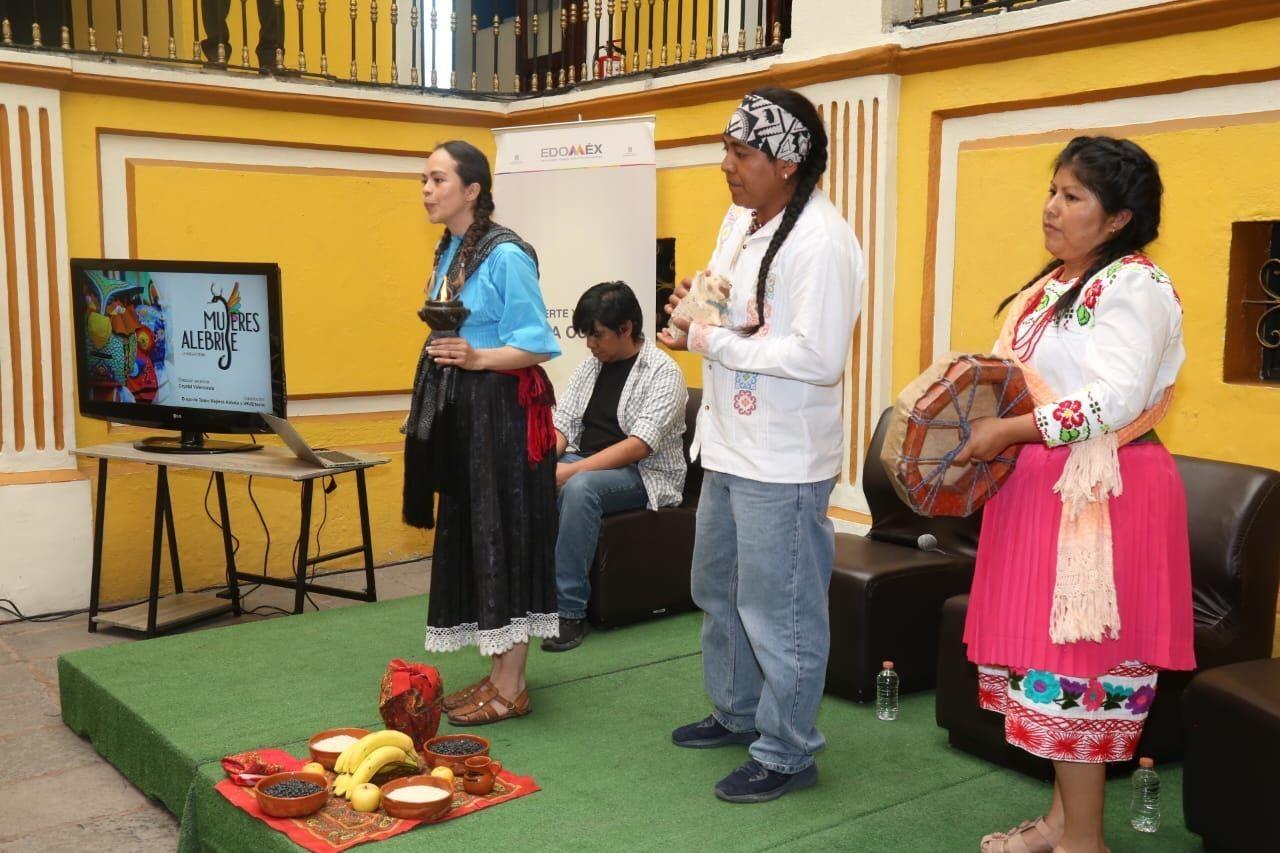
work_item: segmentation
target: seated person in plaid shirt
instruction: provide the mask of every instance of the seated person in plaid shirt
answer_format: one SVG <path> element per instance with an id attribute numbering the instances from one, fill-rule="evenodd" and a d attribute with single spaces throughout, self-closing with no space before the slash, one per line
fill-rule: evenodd
<path id="1" fill-rule="evenodd" d="M 579 365 L 554 413 L 558 453 L 557 480 L 560 521 L 556 549 L 556 564 L 560 636 L 543 640 L 543 651 L 564 651 L 577 647 L 587 634 L 586 609 L 590 592 L 588 574 L 594 556 L 602 515 L 646 507 L 651 510 L 680 504 L 686 471 L 682 444 L 688 388 L 675 361 L 644 338 L 642 310 L 632 290 L 623 282 L 598 283 L 582 295 L 574 310 L 571 327 L 584 337 L 593 356 Z"/>

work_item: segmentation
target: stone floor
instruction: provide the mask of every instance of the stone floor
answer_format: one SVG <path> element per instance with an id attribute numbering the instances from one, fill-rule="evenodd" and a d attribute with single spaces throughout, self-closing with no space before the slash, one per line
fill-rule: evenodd
<path id="1" fill-rule="evenodd" d="M 61 722 L 56 664 L 59 654 L 85 648 L 140 641 L 137 633 L 105 628 L 93 635 L 86 630 L 86 615 L 77 615 L 57 622 L 0 624 L 0 783 L 6 794 L 0 798 L 0 849 L 7 853 L 99 850 L 144 853 L 177 849 L 178 822 L 161 804 L 146 797 L 97 753 L 87 739 L 75 735 Z M 380 601 L 426 592 L 429 584 L 429 560 L 378 568 L 377 587 Z M 261 586 L 246 598 L 246 607 L 292 607 L 292 591 Z M 351 588 L 363 587 L 363 573 L 353 572 L 326 576 L 327 584 Z M 313 595 L 319 607 L 358 606 L 360 602 Z M 229 615 L 186 628 L 193 631 L 230 624 L 238 620 Z M 239 622 L 280 616 L 245 614 Z M 71 789 L 79 792 L 73 802 L 64 795 Z"/>

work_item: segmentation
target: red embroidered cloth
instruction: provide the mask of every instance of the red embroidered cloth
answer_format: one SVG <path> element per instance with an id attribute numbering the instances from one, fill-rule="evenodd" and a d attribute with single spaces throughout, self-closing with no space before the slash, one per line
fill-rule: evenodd
<path id="1" fill-rule="evenodd" d="M 248 751 L 223 758 L 221 763 L 231 780 L 238 785 L 252 787 L 263 777 L 295 768 L 292 763 L 302 764 L 290 755 L 279 750 L 265 750 L 263 751 Z M 287 767 L 278 760 L 281 756 L 291 765 Z M 269 759 L 262 756 L 264 752 L 270 754 Z"/>
<path id="2" fill-rule="evenodd" d="M 252 788 L 237 785 L 230 777 L 214 786 L 232 804 L 290 838 L 293 842 L 315 853 L 335 853 L 363 843 L 386 839 L 410 830 L 426 822 L 391 818 L 381 812 L 363 813 L 355 811 L 343 797 L 332 797 L 319 812 L 300 818 L 277 818 L 265 815 L 259 808 Z M 502 770 L 491 793 L 481 797 L 464 792 L 458 779 L 451 810 L 433 824 L 452 820 L 541 790 L 531 777 L 520 776 Z M 261 760 L 279 765 L 288 771 L 300 769 L 304 762 L 280 750 L 264 749 L 251 753 Z M 239 759 L 249 753 L 243 753 L 223 760 Z M 327 773 L 327 777 L 331 783 L 335 774 Z"/>
<path id="3" fill-rule="evenodd" d="M 443 680 L 436 668 L 426 664 L 410 663 L 400 659 L 393 659 L 388 664 L 380 685 L 379 704 L 381 715 L 387 727 L 407 734 L 412 738 L 415 748 L 420 751 L 426 742 L 436 735 L 442 714 Z"/>

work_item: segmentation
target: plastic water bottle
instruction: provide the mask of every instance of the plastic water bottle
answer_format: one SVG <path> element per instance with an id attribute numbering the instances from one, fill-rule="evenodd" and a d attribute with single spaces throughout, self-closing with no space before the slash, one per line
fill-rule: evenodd
<path id="1" fill-rule="evenodd" d="M 882 663 L 883 669 L 876 677 L 876 714 L 878 719 L 885 721 L 891 721 L 896 719 L 898 714 L 898 697 L 899 677 L 894 669 L 894 665 L 892 661 L 887 660 Z"/>
<path id="2" fill-rule="evenodd" d="M 1159 789 L 1160 783 L 1151 758 L 1144 757 L 1139 760 L 1139 767 L 1132 776 L 1131 825 L 1137 831 L 1148 833 L 1155 833 L 1159 827 L 1160 819 Z"/>

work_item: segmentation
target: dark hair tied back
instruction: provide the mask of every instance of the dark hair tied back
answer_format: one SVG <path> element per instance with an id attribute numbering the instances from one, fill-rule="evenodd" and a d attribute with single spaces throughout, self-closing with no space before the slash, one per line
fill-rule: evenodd
<path id="1" fill-rule="evenodd" d="M 463 281 L 446 283 L 456 295 L 470 273 L 470 259 L 479 241 L 492 226 L 492 215 L 495 208 L 492 192 L 492 179 L 489 162 L 483 152 L 470 143 L 459 140 L 452 140 L 440 144 L 437 149 L 444 149 L 453 159 L 464 189 L 474 184 L 480 184 L 480 192 L 475 202 L 473 222 L 464 234 L 458 253 Z M 435 251 L 432 278 L 433 286 L 439 271 L 440 261 L 450 242 L 451 235 L 447 227 L 442 234 Z"/>
<path id="2" fill-rule="evenodd" d="M 1097 198 L 1106 214 L 1111 215 L 1127 209 L 1131 214 L 1129 221 L 1109 239 L 1098 246 L 1090 265 L 1053 305 L 1053 322 L 1059 323 L 1073 311 L 1078 295 L 1091 278 L 1116 260 L 1141 251 L 1158 236 L 1163 188 L 1157 164 L 1146 151 L 1132 141 L 1102 136 L 1090 137 L 1082 136 L 1072 139 L 1054 161 L 1053 172 L 1067 166 Z M 997 313 L 1001 312 L 1023 291 L 1063 264 L 1056 257 L 1020 289 L 1003 300 Z"/>
<path id="3" fill-rule="evenodd" d="M 765 319 L 767 281 L 772 261 L 790 233 L 827 167 L 828 151 L 828 137 L 816 107 L 805 97 L 796 91 L 782 88 L 766 87 L 754 90 L 751 94 L 764 98 L 783 108 L 802 123 L 811 135 L 810 150 L 793 175 L 794 186 L 792 195 L 784 211 L 778 228 L 772 237 L 761 262 L 756 285 L 755 303 L 757 307 L 756 322 L 740 329 L 740 333 L 745 336 L 753 335 L 761 328 Z"/>

